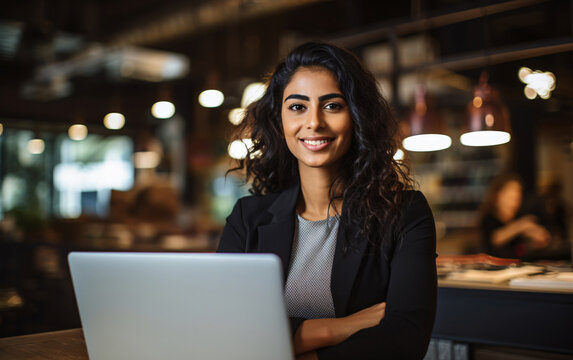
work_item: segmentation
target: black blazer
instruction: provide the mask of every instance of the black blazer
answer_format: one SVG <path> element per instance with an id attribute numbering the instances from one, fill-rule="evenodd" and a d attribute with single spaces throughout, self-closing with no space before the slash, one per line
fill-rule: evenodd
<path id="1" fill-rule="evenodd" d="M 331 277 L 331 288 L 336 316 L 343 317 L 383 301 L 387 302 L 385 315 L 379 325 L 359 331 L 342 343 L 335 346 L 318 349 L 319 359 L 423 359 L 431 336 L 435 314 L 437 287 L 435 260 L 435 226 L 431 211 L 424 196 L 419 191 L 406 191 L 402 207 L 402 217 L 391 244 L 375 252 L 365 239 L 349 251 L 344 250 L 345 234 L 357 234 L 355 229 L 339 229 Z M 295 227 L 295 208 L 300 189 L 299 184 L 282 192 L 263 196 L 249 196 L 240 199 L 227 219 L 217 252 L 238 253 L 274 253 L 282 259 L 284 280 L 287 276 Z M 294 334 L 304 319 L 291 318 L 291 329 Z"/>

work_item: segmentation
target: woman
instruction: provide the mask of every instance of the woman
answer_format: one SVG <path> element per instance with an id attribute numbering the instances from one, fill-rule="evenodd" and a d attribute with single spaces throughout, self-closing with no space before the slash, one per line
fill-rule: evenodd
<path id="1" fill-rule="evenodd" d="M 285 299 L 290 318 L 295 352 L 299 359 L 422 359 L 426 351 L 434 320 L 436 303 L 435 226 L 428 204 L 420 192 L 408 190 L 411 182 L 392 157 L 397 149 L 393 141 L 397 126 L 387 103 L 380 94 L 374 78 L 351 53 L 329 44 L 307 43 L 295 49 L 275 68 L 263 97 L 249 109 L 244 122 L 237 132 L 237 138 L 250 137 L 255 143 L 237 169 L 244 169 L 252 182 L 252 196 L 240 199 L 229 216 L 220 241 L 218 252 L 250 252 L 275 253 L 282 259 L 285 278 Z"/>
<path id="2" fill-rule="evenodd" d="M 521 178 L 517 174 L 508 173 L 499 176 L 492 181 L 486 194 L 485 200 L 480 211 L 480 220 L 482 232 L 482 241 L 486 252 L 491 255 L 508 258 L 525 258 L 530 251 L 546 247 L 549 243 L 551 237 L 546 228 L 539 224 L 537 218 L 533 215 L 525 215 L 519 213 L 522 205 L 523 189 Z"/>

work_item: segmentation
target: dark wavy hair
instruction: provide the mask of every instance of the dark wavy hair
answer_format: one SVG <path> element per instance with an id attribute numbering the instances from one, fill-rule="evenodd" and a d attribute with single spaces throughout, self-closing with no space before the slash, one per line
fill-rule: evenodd
<path id="1" fill-rule="evenodd" d="M 335 77 L 348 105 L 352 121 L 353 136 L 349 151 L 343 156 L 339 172 L 332 181 L 330 192 L 330 204 L 340 215 L 345 225 L 356 225 L 369 242 L 377 246 L 382 244 L 388 226 L 395 226 L 399 220 L 402 191 L 412 187 L 412 182 L 407 172 L 393 157 L 397 149 L 395 138 L 398 125 L 389 105 L 379 90 L 374 76 L 364 68 L 356 56 L 344 49 L 328 43 L 310 41 L 292 50 L 284 60 L 279 63 L 267 81 L 267 90 L 260 100 L 250 105 L 241 124 L 234 133 L 233 139 L 252 138 L 253 144 L 246 158 L 239 161 L 239 165 L 228 171 L 245 170 L 247 181 L 252 180 L 251 194 L 260 195 L 281 191 L 297 183 L 299 179 L 297 159 L 288 150 L 283 134 L 281 111 L 284 89 L 298 69 L 319 67 L 328 69 Z M 343 206 L 340 212 L 334 205 L 334 200 L 342 196 Z M 349 239 L 348 245 L 352 245 L 356 237 Z M 343 189 L 341 194 L 336 194 L 335 189 Z"/>

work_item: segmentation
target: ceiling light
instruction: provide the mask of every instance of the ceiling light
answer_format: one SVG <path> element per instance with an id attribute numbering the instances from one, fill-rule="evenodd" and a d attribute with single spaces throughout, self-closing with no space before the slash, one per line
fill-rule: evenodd
<path id="1" fill-rule="evenodd" d="M 248 155 L 250 150 L 252 151 L 254 145 L 251 139 L 245 138 L 247 139 L 236 140 L 229 144 L 228 148 L 228 152 L 229 156 L 235 159 L 244 159 Z M 250 153 L 250 158 L 259 157 L 262 151 L 258 150 Z"/>
<path id="2" fill-rule="evenodd" d="M 88 133 L 88 127 L 82 124 L 73 124 L 75 125 L 71 125 L 68 131 L 69 138 L 76 141 L 80 141 L 85 139 Z"/>
<path id="3" fill-rule="evenodd" d="M 154 103 L 151 109 L 152 115 L 157 118 L 160 119 L 167 119 L 172 117 L 175 113 L 175 108 L 174 104 L 168 101 L 159 101 L 155 103 Z"/>
<path id="4" fill-rule="evenodd" d="M 405 149 L 409 151 L 422 152 L 436 151 L 446 149 L 450 147 L 452 143 L 451 139 L 449 136 L 441 134 L 422 134 L 418 135 L 410 136 L 403 140 L 403 145 Z"/>
<path id="5" fill-rule="evenodd" d="M 221 91 L 213 89 L 209 89 L 201 92 L 198 99 L 200 104 L 204 107 L 211 108 L 215 108 L 221 106 L 224 100 L 224 95 Z"/>
<path id="6" fill-rule="evenodd" d="M 547 99 L 551 97 L 551 92 L 556 88 L 556 78 L 554 74 L 550 72 L 543 72 L 539 70 L 533 71 L 526 67 L 521 67 L 518 72 L 518 76 L 521 81 L 526 84 L 524 91 L 525 96 L 530 100 L 534 99 L 538 96 L 543 99 Z"/>
<path id="7" fill-rule="evenodd" d="M 478 84 L 474 89 L 474 98 L 468 103 L 468 117 L 465 131 L 460 137 L 460 141 L 463 145 L 470 146 L 491 146 L 503 144 L 509 142 L 511 138 L 510 133 L 509 113 L 501 101 L 498 92 L 489 85 L 486 71 L 482 73 Z"/>
<path id="8" fill-rule="evenodd" d="M 188 57 L 184 55 L 175 53 L 157 50 L 134 46 L 123 46 L 112 49 L 101 46 L 101 51 L 92 53 L 91 57 L 86 58 L 99 66 L 104 65 L 109 75 L 153 82 L 158 82 L 171 80 L 181 78 L 188 74 L 190 67 L 190 63 Z M 84 65 L 81 61 L 77 60 L 78 66 Z"/>
<path id="9" fill-rule="evenodd" d="M 393 157 L 394 160 L 399 161 L 403 160 L 404 158 L 404 152 L 400 149 L 398 149 Z"/>
<path id="10" fill-rule="evenodd" d="M 35 138 L 37 139 L 31 139 L 28 143 L 28 147 L 27 145 L 28 151 L 32 154 L 42 154 L 45 148 L 45 144 L 43 140 L 41 139 Z"/>
<path id="11" fill-rule="evenodd" d="M 535 99 L 537 97 L 537 93 L 535 89 L 526 85 L 524 88 L 524 93 L 526 97 L 527 98 L 531 100 Z"/>
<path id="12" fill-rule="evenodd" d="M 252 146 L 252 140 L 250 139 L 244 139 L 240 140 L 236 140 L 229 144 L 228 148 L 228 152 L 229 156 L 235 159 L 243 159 L 247 156 L 248 152 L 248 148 Z"/>
<path id="13" fill-rule="evenodd" d="M 245 109 L 243 108 L 235 108 L 229 111 L 228 120 L 234 125 L 238 125 L 242 122 L 245 115 Z"/>
<path id="14" fill-rule="evenodd" d="M 509 142 L 511 139 L 511 135 L 507 132 L 501 131 L 497 131 L 485 130 L 483 131 L 479 131 L 469 132 L 461 135 L 460 141 L 463 145 L 470 146 L 490 146 L 502 144 Z"/>
<path id="15" fill-rule="evenodd" d="M 255 82 L 250 84 L 244 89 L 241 101 L 241 107 L 246 108 L 252 103 L 259 100 L 264 94 L 267 88 L 265 84 L 260 82 Z"/>
<path id="16" fill-rule="evenodd" d="M 410 130 L 410 135 L 403 140 L 403 148 L 409 151 L 424 152 L 442 150 L 451 147 L 451 138 L 445 134 L 446 130 L 444 119 L 428 105 L 426 89 L 423 85 L 417 85 L 415 92 L 415 106 L 408 119 Z"/>
<path id="17" fill-rule="evenodd" d="M 117 130 L 123 128 L 123 127 L 125 123 L 125 117 L 123 114 L 116 112 L 112 112 L 105 115 L 104 120 L 104 124 L 106 128 L 113 130 Z"/>

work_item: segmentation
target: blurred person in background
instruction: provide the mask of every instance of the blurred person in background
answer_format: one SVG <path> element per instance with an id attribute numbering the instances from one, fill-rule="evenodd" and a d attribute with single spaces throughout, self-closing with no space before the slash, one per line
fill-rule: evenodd
<path id="1" fill-rule="evenodd" d="M 485 252 L 493 256 L 508 258 L 523 258 L 538 250 L 546 248 L 549 244 L 551 239 L 551 234 L 540 222 L 539 216 L 527 211 L 523 206 L 523 181 L 517 174 L 509 173 L 494 178 L 487 191 L 485 199 L 480 210 L 480 224 L 482 235 L 482 241 Z"/>
<path id="2" fill-rule="evenodd" d="M 295 49 L 275 68 L 263 97 L 250 108 L 235 135 L 237 139 L 250 138 L 254 145 L 235 170 L 244 170 L 248 179 L 252 180 L 251 196 L 240 199 L 227 219 L 219 245 L 218 252 L 257 252 L 277 254 L 282 260 L 285 279 L 285 301 L 290 320 L 296 359 L 362 359 L 367 358 L 422 359 L 427 349 L 435 317 L 437 289 L 435 258 L 435 225 L 431 211 L 423 194 L 412 190 L 412 181 L 393 157 L 397 148 L 394 139 L 397 123 L 387 102 L 380 93 L 375 79 L 350 52 L 326 43 L 306 43 Z"/>

